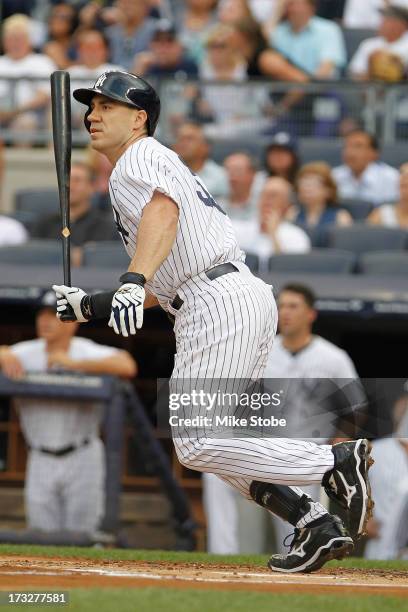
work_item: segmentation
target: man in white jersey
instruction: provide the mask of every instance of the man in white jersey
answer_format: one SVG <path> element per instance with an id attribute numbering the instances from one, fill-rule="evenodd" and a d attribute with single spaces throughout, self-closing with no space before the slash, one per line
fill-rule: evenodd
<path id="1" fill-rule="evenodd" d="M 79 322 L 107 317 L 115 332 L 127 336 L 135 333 L 143 324 L 143 309 L 159 304 L 175 318 L 176 354 L 170 389 L 193 391 L 191 380 L 257 380 L 262 376 L 276 330 L 277 314 L 271 287 L 252 275 L 243 262 L 244 255 L 238 247 L 230 220 L 208 192 L 201 180 L 186 167 L 176 154 L 153 138 L 160 111 L 160 101 L 154 89 L 142 78 L 123 72 L 108 72 L 99 77 L 93 88 L 74 90 L 74 97 L 86 105 L 85 124 L 90 133 L 93 148 L 106 155 L 114 167 L 110 181 L 110 192 L 115 220 L 131 261 L 127 272 L 120 279 L 122 285 L 118 290 L 90 296 L 78 288 L 54 286 L 58 299 L 57 311 L 62 319 L 68 318 L 68 305 Z M 237 488 L 243 495 L 268 508 L 293 524 L 296 529 L 291 552 L 285 556 L 273 556 L 268 563 L 271 570 L 284 572 L 315 571 L 329 559 L 342 557 L 353 549 L 352 538 L 341 521 L 300 491 L 286 486 L 323 482 L 327 491 L 348 509 L 351 533 L 355 538 L 362 534 L 370 509 L 368 473 L 370 448 L 367 439 L 336 446 L 319 446 L 302 441 L 232 437 L 228 439 L 205 435 L 200 437 L 191 432 L 175 434 L 174 443 L 180 463 L 190 468 L 214 473 Z M 192 400 L 184 409 L 184 415 L 195 414 Z"/>
<path id="2" fill-rule="evenodd" d="M 47 398 L 24 398 L 17 401 L 23 435 L 29 448 L 25 486 L 25 499 L 28 528 L 46 531 L 80 531 L 91 533 L 97 529 L 103 516 L 105 496 L 105 461 L 103 444 L 99 436 L 99 430 L 102 413 L 100 404 L 71 400 L 54 400 Z M 100 345 L 88 339 L 74 337 L 79 325 L 74 322 L 65 325 L 55 317 L 55 294 L 49 291 L 44 297 L 36 319 L 37 338 L 12 345 L 0 347 L 0 368 L 7 377 L 18 379 L 26 372 L 60 371 L 65 370 L 90 374 L 107 374 L 130 378 L 136 374 L 136 365 L 129 353 L 111 347 Z"/>
<path id="3" fill-rule="evenodd" d="M 339 409 L 349 410 L 349 406 L 364 408 L 366 402 L 366 398 L 353 363 L 345 351 L 323 338 L 312 333 L 312 328 L 317 316 L 314 293 L 308 287 L 298 284 L 290 284 L 281 288 L 278 299 L 279 325 L 280 334 L 275 338 L 264 375 L 265 379 L 289 379 L 285 394 L 286 400 L 283 409 L 286 417 L 291 417 L 291 433 L 302 438 L 311 439 L 326 444 L 335 439 L 339 433 L 337 426 Z M 230 487 L 225 486 L 211 474 L 205 474 L 203 480 L 208 528 L 209 552 L 226 552 L 239 551 L 238 509 L 234 508 L 229 521 L 220 522 L 217 518 L 222 507 L 233 507 L 238 505 L 236 492 Z M 290 526 L 277 517 L 273 521 L 277 545 L 283 551 L 282 544 L 290 531 Z M 304 487 L 305 492 L 314 499 L 319 499 L 321 494 L 320 483 Z M 342 388 L 342 393 L 336 393 L 336 387 Z"/>

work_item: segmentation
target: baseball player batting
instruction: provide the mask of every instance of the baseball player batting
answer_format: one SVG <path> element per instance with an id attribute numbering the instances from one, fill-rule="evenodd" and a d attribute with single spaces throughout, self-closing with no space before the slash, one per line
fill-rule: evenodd
<path id="1" fill-rule="evenodd" d="M 106 155 L 114 167 L 110 180 L 110 193 L 114 218 L 130 260 L 129 269 L 119 278 L 121 285 L 116 291 L 87 295 L 82 289 L 53 285 L 58 298 L 57 313 L 61 317 L 69 304 L 80 322 L 106 317 L 116 333 L 125 336 L 134 335 L 143 325 L 143 310 L 158 304 L 175 318 L 174 329 L 177 348 L 171 382 L 190 379 L 239 379 L 256 380 L 262 377 L 277 327 L 277 311 L 271 286 L 252 275 L 237 244 L 230 220 L 214 200 L 200 179 L 187 168 L 175 153 L 155 140 L 154 135 L 160 112 L 160 101 L 154 89 L 140 77 L 120 71 L 110 71 L 100 75 L 93 87 L 74 90 L 74 98 L 86 106 L 84 121 L 94 149 Z M 362 439 L 330 446 L 290 439 L 233 437 L 228 440 L 198 437 L 173 437 L 179 461 L 189 468 L 214 473 L 246 496 L 294 526 L 294 536 L 287 555 L 273 555 L 269 561 L 270 570 L 281 572 L 312 572 L 329 560 L 341 558 L 353 550 L 353 540 L 361 536 L 372 510 L 368 472 L 371 461 L 369 441 Z M 348 526 L 301 491 L 297 486 L 318 483 L 346 510 Z"/>

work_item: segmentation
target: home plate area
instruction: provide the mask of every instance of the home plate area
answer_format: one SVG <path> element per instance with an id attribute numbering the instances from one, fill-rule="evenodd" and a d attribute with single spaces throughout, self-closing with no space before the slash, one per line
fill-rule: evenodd
<path id="1" fill-rule="evenodd" d="M 266 568 L 217 564 L 187 563 L 124 561 L 107 561 L 72 558 L 49 558 L 30 556 L 1 556 L 0 561 L 0 590 L 23 589 L 27 587 L 75 588 L 80 587 L 110 587 L 135 588 L 147 586 L 160 586 L 183 589 L 239 590 L 263 592 L 294 592 L 352 594 L 381 594 L 408 597 L 408 581 L 406 572 L 375 569 L 365 570 L 360 569 L 326 568 L 314 574 L 275 574 Z"/>

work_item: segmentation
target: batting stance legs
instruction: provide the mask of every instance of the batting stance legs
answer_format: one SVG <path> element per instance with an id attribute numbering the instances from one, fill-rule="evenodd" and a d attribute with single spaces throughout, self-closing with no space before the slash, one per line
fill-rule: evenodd
<path id="1" fill-rule="evenodd" d="M 357 538 L 363 531 L 369 510 L 367 480 L 366 475 L 369 465 L 369 448 L 365 441 L 343 445 L 341 450 L 327 445 L 320 446 L 310 442 L 288 439 L 233 437 L 221 439 L 215 435 L 192 437 L 188 433 L 173 440 L 180 463 L 192 469 L 213 473 L 233 486 L 243 494 L 295 526 L 295 541 L 290 554 L 285 557 L 272 556 L 270 568 L 279 571 L 311 571 L 322 565 L 330 558 L 342 557 L 353 548 L 353 541 L 340 520 L 330 516 L 322 505 L 312 500 L 296 486 L 316 483 L 323 484 L 331 497 L 336 497 L 349 512 L 350 529 Z M 188 285 L 183 290 L 183 304 L 176 314 L 175 331 L 177 346 L 171 389 L 177 393 L 188 392 L 193 380 L 240 379 L 257 379 L 262 376 L 276 330 L 277 313 L 271 287 L 251 275 L 243 264 L 233 264 L 240 268 L 240 274 L 228 274 L 210 283 L 204 279 L 195 282 L 194 297 L 190 297 Z M 347 504 L 342 497 L 345 486 L 349 489 Z M 307 538 L 310 548 L 310 554 L 302 540 Z"/>

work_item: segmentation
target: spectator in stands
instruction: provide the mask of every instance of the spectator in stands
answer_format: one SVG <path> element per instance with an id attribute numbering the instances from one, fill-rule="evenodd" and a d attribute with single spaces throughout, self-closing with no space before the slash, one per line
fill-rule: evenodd
<path id="1" fill-rule="evenodd" d="M 99 433 L 102 412 L 100 404 L 71 400 L 32 398 L 25 398 L 16 402 L 26 443 L 29 449 L 25 486 L 25 497 L 28 528 L 50 532 L 62 530 L 91 533 L 97 530 L 104 513 L 105 481 L 105 466 L 104 449 Z M 77 322 L 63 323 L 56 317 L 54 296 L 47 292 L 36 318 L 36 339 L 0 347 L 0 367 L 4 374 L 13 379 L 19 379 L 27 372 L 65 371 L 93 375 L 110 375 L 133 379 L 137 371 L 137 366 L 130 354 L 112 347 L 100 345 L 88 339 L 74 337 L 78 327 Z"/>
<path id="2" fill-rule="evenodd" d="M 408 229 L 408 163 L 401 165 L 400 172 L 400 181 L 399 200 L 394 204 L 383 204 L 376 208 L 369 216 L 367 220 L 369 224 L 380 225 L 386 227 Z"/>
<path id="3" fill-rule="evenodd" d="M 237 49 L 243 54 L 247 62 L 247 73 L 249 77 L 261 77 L 266 76 L 277 80 L 301 83 L 308 82 L 309 78 L 304 71 L 296 67 L 275 50 L 270 49 L 263 35 L 259 25 L 253 20 L 244 19 L 234 24 L 235 33 L 233 39 Z"/>
<path id="4" fill-rule="evenodd" d="M 299 168 L 299 159 L 295 142 L 291 135 L 285 132 L 280 132 L 275 134 L 265 151 L 265 171 L 268 176 L 277 176 L 285 179 L 293 185 Z"/>
<path id="5" fill-rule="evenodd" d="M 224 199 L 220 199 L 220 204 L 231 219 L 248 220 L 256 218 L 256 207 L 259 190 L 257 183 L 257 173 L 255 161 L 247 154 L 243 152 L 235 152 L 225 158 L 224 163 L 224 167 L 227 173 L 229 190 L 228 196 Z"/>
<path id="6" fill-rule="evenodd" d="M 183 4 L 183 10 L 178 22 L 178 38 L 191 57 L 199 64 L 203 58 L 205 41 L 209 31 L 216 23 L 216 13 L 215 11 L 217 0 L 186 0 Z"/>
<path id="7" fill-rule="evenodd" d="M 353 223 L 351 216 L 346 210 L 340 209 L 337 205 L 337 188 L 336 183 L 333 178 L 330 166 L 324 162 L 314 162 L 303 165 L 298 174 L 296 180 L 296 189 L 298 204 L 292 208 L 289 217 L 293 222 L 306 227 L 320 227 L 331 225 L 347 226 Z"/>
<path id="8" fill-rule="evenodd" d="M 244 57 L 233 43 L 233 39 L 234 29 L 228 25 L 219 24 L 210 31 L 206 40 L 206 54 L 200 66 L 200 76 L 201 80 L 240 81 L 246 80 L 247 76 L 247 65 Z M 238 96 L 239 90 L 235 89 Z M 239 108 L 239 103 L 236 104 Z"/>
<path id="9" fill-rule="evenodd" d="M 314 77 L 323 79 L 338 78 L 346 62 L 346 51 L 343 37 L 340 27 L 335 23 L 316 16 L 316 0 L 288 0 L 285 6 L 286 11 L 284 21 L 275 26 L 274 20 L 271 28 L 266 27 L 269 35 L 268 39 L 271 46 L 296 66 L 306 73 Z"/>
<path id="10" fill-rule="evenodd" d="M 343 13 L 343 25 L 347 28 L 377 29 L 380 24 L 381 18 L 380 9 L 385 7 L 389 0 L 365 0 L 363 4 L 360 0 L 345 0 L 344 12 Z"/>
<path id="11" fill-rule="evenodd" d="M 181 125 L 177 133 L 177 139 L 173 145 L 173 149 L 183 160 L 190 169 L 201 178 L 209 191 L 215 199 L 228 197 L 228 182 L 226 170 L 210 158 L 210 148 L 208 140 L 205 137 L 202 127 L 198 124 L 192 122 L 188 122 Z"/>
<path id="12" fill-rule="evenodd" d="M 120 66 L 108 62 L 109 54 L 109 43 L 103 32 L 96 30 L 83 30 L 78 34 L 77 39 L 78 59 L 76 65 L 72 66 L 68 69 L 71 76 L 71 90 L 82 87 L 92 86 L 95 80 L 104 72 L 111 70 L 121 70 Z M 77 127 L 83 127 L 83 106 L 73 99 L 72 104 L 72 116 L 73 124 Z M 75 78 L 85 79 L 89 79 L 89 83 L 82 81 L 76 81 Z"/>
<path id="13" fill-rule="evenodd" d="M 393 413 L 394 435 L 373 441 L 372 456 L 375 462 L 370 472 L 370 480 L 372 491 L 372 496 L 375 503 L 372 519 L 368 522 L 367 529 L 368 540 L 365 550 L 365 557 L 369 559 L 397 559 L 408 543 L 408 397 L 408 389 L 406 382 L 403 392 L 394 405 Z"/>
<path id="14" fill-rule="evenodd" d="M 258 131 L 262 125 L 263 108 L 269 102 L 268 89 L 264 84 L 252 84 L 248 86 L 242 83 L 247 80 L 247 63 L 242 53 L 235 45 L 233 39 L 234 30 L 231 26 L 219 24 L 209 33 L 206 45 L 206 54 L 199 70 L 200 79 L 211 83 L 204 83 L 199 89 L 199 97 L 195 100 L 192 115 L 199 121 L 206 123 L 206 133 L 212 137 L 224 136 L 230 138 Z M 213 84 L 216 80 L 220 83 Z"/>
<path id="15" fill-rule="evenodd" d="M 248 0 L 221 0 L 218 5 L 218 19 L 221 23 L 233 25 L 242 20 L 250 20 L 254 19 Z"/>
<path id="16" fill-rule="evenodd" d="M 149 0 L 117 0 L 116 5 L 120 12 L 120 19 L 119 23 L 108 27 L 105 32 L 110 43 L 111 55 L 111 61 L 116 64 L 127 70 L 131 69 L 136 54 L 147 50 L 155 30 L 155 20 L 148 17 L 150 8 Z"/>
<path id="17" fill-rule="evenodd" d="M 65 69 L 73 63 L 77 56 L 76 49 L 72 37 L 78 25 L 77 13 L 75 9 L 71 4 L 65 3 L 61 3 L 52 7 L 48 20 L 48 31 L 49 41 L 43 46 L 43 52 L 50 57 L 59 69 Z"/>
<path id="18" fill-rule="evenodd" d="M 337 185 L 339 198 L 343 200 L 362 200 L 370 202 L 376 205 L 386 202 L 397 201 L 398 197 L 398 188 L 399 174 L 396 169 L 383 162 L 379 161 L 379 149 L 378 142 L 375 136 L 361 129 L 357 129 L 349 132 L 344 140 L 343 153 L 344 164 L 333 169 L 333 175 Z"/>
<path id="19" fill-rule="evenodd" d="M 23 225 L 18 221 L 12 218 L 0 215 L 0 247 L 21 244 L 27 241 L 28 237 L 27 232 Z"/>
<path id="20" fill-rule="evenodd" d="M 232 219 L 239 246 L 246 252 L 257 255 L 260 259 L 260 271 L 267 269 L 267 261 L 271 255 L 283 253 L 304 253 L 309 251 L 311 246 L 309 238 L 303 229 L 286 220 L 286 216 L 293 200 L 293 193 L 292 186 L 285 179 L 278 177 L 271 177 L 266 180 L 258 202 L 258 217 L 247 220 Z"/>
<path id="21" fill-rule="evenodd" d="M 76 162 L 72 165 L 70 181 L 70 209 L 71 227 L 72 257 L 73 264 L 77 266 L 81 265 L 82 257 L 82 247 L 85 243 L 94 241 L 113 240 L 118 239 L 112 220 L 105 217 L 99 211 L 92 207 L 91 200 L 94 190 L 94 179 L 90 167 L 83 163 Z M 61 227 L 60 214 L 55 214 L 39 218 L 31 231 L 32 238 L 55 239 L 59 236 Z"/>
<path id="22" fill-rule="evenodd" d="M 392 4 L 381 10 L 382 18 L 377 37 L 367 39 L 361 43 L 349 65 L 349 71 L 352 78 L 360 80 L 375 79 L 393 82 L 402 80 L 408 66 L 408 8 Z"/>
<path id="23" fill-rule="evenodd" d="M 198 68 L 196 62 L 187 55 L 178 39 L 174 25 L 170 21 L 162 20 L 157 23 L 155 31 L 149 46 L 149 50 L 138 54 L 136 56 L 133 68 L 133 73 L 141 75 L 148 76 L 180 78 L 195 78 L 198 74 Z"/>
<path id="24" fill-rule="evenodd" d="M 257 22 L 261 24 L 267 22 L 276 13 L 277 7 L 284 0 L 248 0 L 248 4 L 251 10 L 253 17 Z"/>
<path id="25" fill-rule="evenodd" d="M 15 14 L 4 21 L 2 29 L 4 53 L 0 58 L 0 78 L 18 77 L 15 87 L 5 80 L 0 80 L 0 124 L 7 125 L 11 129 L 22 131 L 29 131 L 37 128 L 44 117 L 40 114 L 48 107 L 50 97 L 49 90 L 49 76 L 55 70 L 56 66 L 46 55 L 33 53 L 30 38 L 30 19 L 24 15 Z M 28 76 L 33 77 L 42 77 L 45 81 L 29 81 L 23 78 Z"/>

